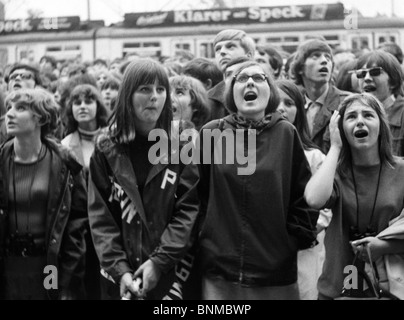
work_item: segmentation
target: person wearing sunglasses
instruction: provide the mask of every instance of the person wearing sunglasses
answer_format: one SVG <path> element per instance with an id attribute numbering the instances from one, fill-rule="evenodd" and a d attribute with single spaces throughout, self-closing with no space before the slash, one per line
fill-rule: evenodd
<path id="1" fill-rule="evenodd" d="M 7 76 L 5 77 L 5 81 L 8 87 L 8 92 L 23 89 L 32 89 L 38 86 L 42 86 L 39 72 L 36 68 L 29 65 L 16 63 L 12 66 L 8 72 Z M 0 144 L 10 138 L 6 131 L 5 122 L 0 120 Z"/>
<path id="2" fill-rule="evenodd" d="M 8 84 L 8 90 L 10 91 L 22 89 L 32 89 L 38 86 L 42 86 L 42 82 L 41 82 L 39 70 L 29 65 L 21 64 L 15 64 L 9 71 L 7 78 L 6 76 L 6 81 Z"/>
<path id="3" fill-rule="evenodd" d="M 216 159 L 212 164 L 204 163 L 200 165 L 200 176 L 199 191 L 201 203 L 206 204 L 202 207 L 198 244 L 198 262 L 202 275 L 202 298 L 206 300 L 243 300 L 300 299 L 297 284 L 297 251 L 311 246 L 315 240 L 315 227 L 319 212 L 311 211 L 303 199 L 304 188 L 311 174 L 297 130 L 276 109 L 279 103 L 279 93 L 271 75 L 266 74 L 262 65 L 253 60 L 237 65 L 231 80 L 226 82 L 225 101 L 230 114 L 224 118 L 211 121 L 201 129 L 200 136 L 203 140 L 211 130 L 220 129 L 227 138 L 213 141 L 213 146 L 209 143 L 200 143 L 210 148 L 201 148 L 201 159 L 209 158 Z M 253 165 L 247 173 L 248 165 L 242 161 L 238 161 L 238 153 L 247 154 Z M 216 161 L 217 151 L 223 155 L 220 162 Z"/>
<path id="4" fill-rule="evenodd" d="M 403 83 L 404 75 L 400 65 L 395 57 L 391 54 L 383 50 L 375 50 L 359 58 L 357 66 L 356 75 L 359 80 L 360 91 L 368 93 L 376 97 L 382 104 L 386 112 L 393 138 L 393 154 L 397 156 L 404 156 L 404 110 Z"/>
<path id="5" fill-rule="evenodd" d="M 351 92 L 342 91 L 338 89 L 330 83 L 333 72 L 334 64 L 331 47 L 324 41 L 319 39 L 311 39 L 303 43 L 298 47 L 294 61 L 292 64 L 291 70 L 297 85 L 301 85 L 304 93 L 306 102 L 305 107 L 310 136 L 311 140 L 326 154 L 330 147 L 330 141 L 328 125 L 333 111 L 336 110 L 342 101 Z"/>

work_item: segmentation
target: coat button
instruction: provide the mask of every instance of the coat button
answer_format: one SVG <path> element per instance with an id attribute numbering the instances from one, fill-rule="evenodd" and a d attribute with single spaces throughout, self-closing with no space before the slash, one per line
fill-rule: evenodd
<path id="1" fill-rule="evenodd" d="M 57 240 L 56 239 L 52 239 L 51 241 L 51 245 L 55 245 L 57 242 Z"/>
<path id="2" fill-rule="evenodd" d="M 67 206 L 64 205 L 62 209 L 64 210 L 62 211 L 66 211 L 67 210 Z"/>

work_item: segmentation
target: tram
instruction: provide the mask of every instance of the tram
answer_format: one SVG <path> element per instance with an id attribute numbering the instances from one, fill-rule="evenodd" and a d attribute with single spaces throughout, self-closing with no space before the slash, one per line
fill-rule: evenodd
<path id="1" fill-rule="evenodd" d="M 27 20 L 0 21 L 0 64 L 5 65 L 26 59 L 30 61 L 38 61 L 44 55 L 52 55 L 59 61 L 79 58 L 83 61 L 90 61 L 100 57 L 109 61 L 134 53 L 140 56 L 158 57 L 171 56 L 179 49 L 190 51 L 196 57 L 214 58 L 214 52 L 212 42 L 217 33 L 228 28 L 245 30 L 258 44 L 269 43 L 286 52 L 292 53 L 301 42 L 314 36 L 323 36 L 331 46 L 353 51 L 377 48 L 382 42 L 394 42 L 403 48 L 404 44 L 404 18 L 394 17 L 363 17 L 359 14 L 345 9 L 341 3 L 333 4 L 299 5 L 269 7 L 229 8 L 205 10 L 185 10 L 161 12 L 131 13 L 125 14 L 123 22 L 106 27 L 102 21 L 91 22 L 81 21 L 79 17 L 62 17 Z"/>

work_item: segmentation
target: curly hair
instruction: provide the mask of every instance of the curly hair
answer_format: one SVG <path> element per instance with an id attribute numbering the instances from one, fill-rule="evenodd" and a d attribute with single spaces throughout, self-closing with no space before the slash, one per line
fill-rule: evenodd
<path id="1" fill-rule="evenodd" d="M 87 84 L 83 84 L 75 87 L 72 92 L 69 98 L 66 111 L 66 134 L 69 134 L 77 130 L 78 126 L 78 121 L 74 118 L 72 108 L 73 110 L 73 103 L 81 97 L 83 96 L 88 99 L 94 100 L 97 105 L 96 119 L 98 128 L 107 126 L 108 116 L 108 111 L 104 104 L 102 97 L 98 89 L 91 85 Z"/>
<path id="2" fill-rule="evenodd" d="M 34 89 L 24 89 L 13 91 L 9 93 L 5 100 L 6 109 L 10 103 L 20 103 L 28 105 L 32 111 L 39 119 L 39 123 L 41 126 L 41 138 L 44 138 L 53 134 L 57 128 L 58 115 L 58 107 L 51 93 L 50 93 L 44 89 L 38 88 Z"/>

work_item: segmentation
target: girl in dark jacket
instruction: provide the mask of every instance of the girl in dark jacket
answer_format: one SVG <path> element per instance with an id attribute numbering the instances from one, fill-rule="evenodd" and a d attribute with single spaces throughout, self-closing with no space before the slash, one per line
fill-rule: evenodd
<path id="1" fill-rule="evenodd" d="M 53 97 L 42 89 L 25 89 L 10 93 L 6 100 L 7 111 L 5 121 L 8 135 L 15 136 L 0 148 L 0 230 L 1 294 L 4 299 L 22 299 L 79 298 L 83 273 L 80 262 L 84 253 L 84 225 L 87 215 L 86 207 L 87 195 L 81 167 L 72 155 L 60 145 L 47 137 L 56 126 L 57 110 Z"/>
<path id="2" fill-rule="evenodd" d="M 180 153 L 176 150 L 156 153 L 156 157 L 152 156 L 156 141 L 148 141 L 152 135 L 162 133 L 160 144 L 170 140 L 172 115 L 168 77 L 163 67 L 153 60 L 136 60 L 127 67 L 112 117 L 111 125 L 97 141 L 94 153 L 90 161 L 89 198 L 89 211 L 91 232 L 102 269 L 102 299 L 132 298 L 157 299 L 181 297 L 180 286 L 171 287 L 176 279 L 175 266 L 185 255 L 189 247 L 192 230 L 199 210 L 199 205 L 196 189 L 198 174 L 196 165 L 183 165 L 173 159 Z"/>
<path id="3" fill-rule="evenodd" d="M 201 137 L 205 140 L 207 131 L 218 128 L 223 131 L 222 139 L 216 139 L 212 149 L 203 148 L 202 153 L 211 152 L 213 164 L 201 164 L 201 177 L 200 190 L 205 216 L 199 239 L 199 257 L 203 271 L 202 291 L 204 299 L 244 300 L 249 299 L 298 299 L 299 295 L 297 285 L 297 250 L 310 247 L 315 240 L 315 227 L 319 212 L 311 212 L 303 199 L 304 188 L 311 175 L 309 167 L 296 128 L 275 111 L 279 103 L 279 94 L 272 78 L 255 62 L 247 62 L 240 65 L 227 85 L 226 96 L 226 106 L 232 113 L 223 119 L 212 121 L 202 128 Z M 209 145 L 202 140 L 202 146 Z"/>

